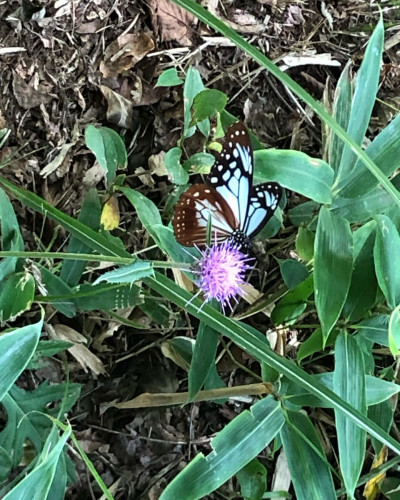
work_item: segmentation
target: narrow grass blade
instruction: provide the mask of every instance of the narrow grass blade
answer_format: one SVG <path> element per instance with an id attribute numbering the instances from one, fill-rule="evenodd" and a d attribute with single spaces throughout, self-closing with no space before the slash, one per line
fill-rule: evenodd
<path id="1" fill-rule="evenodd" d="M 322 207 L 319 217 L 315 242 L 315 267 L 314 272 L 315 294 L 315 301 L 322 328 L 324 343 L 339 317 L 347 296 L 351 281 L 353 262 L 353 237 L 348 222 L 329 211 L 326 207 Z"/>
<path id="2" fill-rule="evenodd" d="M 333 382 L 335 392 L 365 416 L 367 412 L 365 377 L 365 370 L 363 356 L 356 340 L 345 332 L 341 332 L 337 339 L 335 347 L 335 368 Z M 359 478 L 365 457 L 366 445 L 366 432 L 342 413 L 335 411 L 336 424 L 341 470 L 347 493 L 352 499 Z"/>

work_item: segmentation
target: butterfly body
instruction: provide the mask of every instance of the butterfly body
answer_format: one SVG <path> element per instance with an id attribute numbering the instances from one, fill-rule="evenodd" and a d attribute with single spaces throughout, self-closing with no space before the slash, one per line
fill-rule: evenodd
<path id="1" fill-rule="evenodd" d="M 183 193 L 176 207 L 173 223 L 175 235 L 179 243 L 186 246 L 203 245 L 207 243 L 207 225 L 211 217 L 211 229 L 213 241 L 221 242 L 229 238 L 237 247 L 248 246 L 250 239 L 258 233 L 273 214 L 279 203 L 282 193 L 280 185 L 274 182 L 270 182 L 255 186 L 252 185 L 253 173 L 253 155 L 249 135 L 242 122 L 237 122 L 228 129 L 222 149 L 204 184 L 194 184 L 187 191 Z"/>

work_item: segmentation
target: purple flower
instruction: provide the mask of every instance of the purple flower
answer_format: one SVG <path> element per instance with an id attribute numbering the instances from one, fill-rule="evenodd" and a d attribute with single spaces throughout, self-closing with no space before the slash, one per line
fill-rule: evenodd
<path id="1" fill-rule="evenodd" d="M 202 256 L 197 263 L 196 268 L 196 272 L 200 274 L 197 284 L 204 294 L 206 303 L 214 298 L 221 303 L 223 308 L 227 304 L 231 307 L 229 300 L 232 298 L 237 301 L 236 295 L 242 295 L 243 293 L 241 286 L 245 281 L 245 271 L 253 267 L 247 263 L 253 259 L 244 254 L 240 251 L 228 240 L 219 245 L 216 243 L 211 247 L 201 251 Z"/>

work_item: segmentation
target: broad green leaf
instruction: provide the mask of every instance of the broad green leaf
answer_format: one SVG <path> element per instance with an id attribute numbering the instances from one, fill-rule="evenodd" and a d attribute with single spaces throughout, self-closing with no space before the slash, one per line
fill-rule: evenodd
<path id="1" fill-rule="evenodd" d="M 18 222 L 12 205 L 7 195 L 3 189 L 0 189 L 0 241 L 1 245 L 0 248 L 4 251 L 24 251 L 24 246 Z M 16 271 L 18 260 L 16 257 L 9 257 L 0 261 L 0 282 L 7 276 Z"/>
<path id="2" fill-rule="evenodd" d="M 322 328 L 323 336 L 325 341 L 338 319 L 347 296 L 350 285 L 353 265 L 353 237 L 348 222 L 329 211 L 326 207 L 321 207 L 315 242 L 315 264 L 314 271 L 315 293 L 315 301 Z"/>
<path id="3" fill-rule="evenodd" d="M 391 353 L 395 356 L 399 356 L 400 346 L 400 303 L 393 311 L 390 318 L 389 325 L 389 346 Z"/>
<path id="4" fill-rule="evenodd" d="M 58 431 L 54 427 L 54 432 L 50 434 L 47 440 L 47 445 L 44 449 L 35 468 L 7 494 L 2 498 L 5 500 L 53 500 L 48 495 L 56 472 L 57 466 L 66 443 L 73 429 L 69 426 L 62 436 L 58 440 L 58 442 L 54 442 L 54 433 L 58 435 Z"/>
<path id="5" fill-rule="evenodd" d="M 43 324 L 43 320 L 38 321 L 40 322 L 7 332 L 0 335 L 0 366 L 7 367 L 7 369 L 0 370 L 0 402 L 22 372 L 26 367 L 33 355 L 37 346 L 40 336 Z"/>
<path id="6" fill-rule="evenodd" d="M 270 396 L 257 402 L 249 411 L 245 410 L 226 426 L 211 442 L 213 450 L 206 458 L 201 452 L 192 461 L 167 487 L 161 495 L 160 500 L 197 500 L 212 492 L 245 466 L 248 462 L 258 455 L 275 437 L 284 423 L 284 415 L 278 402 Z"/>
<path id="7" fill-rule="evenodd" d="M 78 218 L 79 221 L 90 227 L 95 231 L 99 231 L 100 225 L 101 208 L 99 196 L 95 188 L 89 190 L 85 198 L 80 212 Z M 85 269 L 88 262 L 77 260 L 63 260 L 60 277 L 67 285 L 74 286 L 78 284 Z M 91 252 L 90 247 L 82 242 L 74 236 L 71 237 L 67 250 L 68 253 L 77 253 L 86 254 Z"/>
<path id="8" fill-rule="evenodd" d="M 365 136 L 375 102 L 379 81 L 384 39 L 384 27 L 382 17 L 381 17 L 368 43 L 362 63 L 357 75 L 347 133 L 353 138 L 358 145 L 361 145 Z M 341 188 L 347 184 L 349 174 L 354 168 L 356 160 L 356 155 L 350 146 L 347 143 L 344 147 L 337 174 L 336 184 Z"/>
<path id="9" fill-rule="evenodd" d="M 261 500 L 266 490 L 267 478 L 267 471 L 263 464 L 258 459 L 253 459 L 240 470 L 236 475 L 236 477 L 240 485 L 242 497 L 246 500 Z"/>
<path id="10" fill-rule="evenodd" d="M 314 253 L 315 233 L 312 231 L 304 227 L 299 227 L 299 229 L 296 238 L 296 251 L 301 259 L 307 262 L 309 262 L 314 258 Z"/>
<path id="11" fill-rule="evenodd" d="M 389 315 L 378 315 L 367 319 L 359 323 L 358 327 L 358 331 L 357 335 L 370 341 L 387 347 L 389 346 L 388 341 L 388 328 L 390 317 Z"/>
<path id="12" fill-rule="evenodd" d="M 352 275 L 350 288 L 343 309 L 343 314 L 347 321 L 354 322 L 360 320 L 371 308 L 375 302 L 377 291 L 377 284 L 374 267 L 373 252 L 375 240 L 375 231 L 376 225 L 375 221 L 370 221 L 353 233 L 354 247 L 354 267 Z"/>
<path id="13" fill-rule="evenodd" d="M 312 355 L 313 354 L 322 352 L 324 349 L 324 341 L 321 328 L 317 328 L 305 341 L 301 343 L 297 355 L 297 360 L 299 365 L 303 359 Z M 333 345 L 339 332 L 334 328 L 329 335 L 326 341 L 325 348 Z"/>
<path id="14" fill-rule="evenodd" d="M 199 174 L 207 174 L 210 172 L 211 168 L 215 162 L 215 158 L 212 154 L 204 152 L 196 153 L 190 157 L 184 162 L 183 167 L 186 171 L 192 171 Z"/>
<path id="15" fill-rule="evenodd" d="M 398 232 L 392 221 L 387 216 L 381 215 L 376 217 L 377 225 L 377 232 L 374 250 L 375 270 L 379 285 L 385 297 L 390 308 L 393 309 L 400 304 L 400 237 Z"/>
<path id="16" fill-rule="evenodd" d="M 400 392 L 400 385 L 369 375 L 365 375 L 366 401 L 367 406 L 375 405 L 387 400 Z M 323 400 L 311 394 L 311 391 L 305 391 L 299 384 L 295 384 L 291 382 L 286 382 L 284 393 L 290 397 L 290 401 L 294 404 L 302 406 L 307 406 L 329 408 L 333 406 L 329 404 L 327 405 Z M 324 373 L 310 376 L 315 384 L 322 384 L 330 390 L 334 390 L 333 380 L 334 372 L 326 372 Z"/>
<path id="17" fill-rule="evenodd" d="M 287 214 L 292 224 L 298 227 L 305 225 L 309 226 L 308 229 L 316 229 L 316 224 L 317 218 L 320 208 L 320 204 L 316 202 L 312 201 L 307 201 L 309 202 L 302 203 L 294 207 L 287 212 Z"/>
<path id="18" fill-rule="evenodd" d="M 30 307 L 34 298 L 35 286 L 35 282 L 33 276 L 26 272 L 14 273 L 6 279 L 0 293 L 0 322 L 12 321 L 25 311 L 30 309 Z"/>
<path id="19" fill-rule="evenodd" d="M 279 182 L 284 187 L 301 194 L 319 203 L 330 203 L 332 199 L 331 189 L 334 178 L 334 173 L 331 167 L 323 160 L 312 158 L 304 153 L 297 151 L 268 149 L 270 150 L 259 150 L 254 152 L 255 169 L 254 174 L 255 184 L 272 180 Z"/>
<path id="20" fill-rule="evenodd" d="M 158 324 L 167 326 L 171 319 L 171 311 L 168 307 L 158 301 L 158 296 L 155 300 L 151 297 L 146 297 L 144 301 L 137 305 L 140 309 L 153 321 Z"/>
<path id="21" fill-rule="evenodd" d="M 392 197 L 380 186 L 378 186 L 361 196 L 353 198 L 336 198 L 333 200 L 331 208 L 334 213 L 346 219 L 351 223 L 357 223 L 362 222 L 376 215 L 387 211 L 388 207 L 392 206 Z"/>
<path id="22" fill-rule="evenodd" d="M 38 265 L 41 275 L 43 283 L 47 292 L 46 296 L 63 296 L 74 293 L 73 292 L 72 288 L 68 285 L 60 278 L 55 274 L 46 268 L 42 266 Z M 70 301 L 63 301 L 62 299 L 58 301 L 56 300 L 52 301 L 52 305 L 59 311 L 66 316 L 70 318 L 74 317 L 76 313 L 76 308 L 74 304 Z"/>
<path id="23" fill-rule="evenodd" d="M 280 269 L 282 277 L 287 287 L 292 290 L 309 276 L 309 272 L 307 268 L 300 262 L 294 259 L 286 259 L 284 260 L 279 260 Z"/>
<path id="24" fill-rule="evenodd" d="M 85 141 L 87 146 L 95 155 L 98 162 L 106 173 L 107 184 L 110 185 L 115 179 L 117 169 L 122 169 L 126 167 L 127 163 L 127 154 L 125 146 L 120 136 L 112 129 L 105 127 L 96 127 L 92 125 L 88 125 L 85 131 Z"/>
<path id="25" fill-rule="evenodd" d="M 162 225 L 162 220 L 158 209 L 156 205 L 142 194 L 130 188 L 119 188 L 125 195 L 135 208 L 140 221 L 144 227 L 157 242 L 157 235 L 153 228 L 156 224 Z"/>
<path id="26" fill-rule="evenodd" d="M 37 348 L 27 367 L 29 369 L 37 369 L 41 368 L 46 365 L 41 358 L 50 357 L 63 351 L 68 349 L 74 345 L 73 343 L 65 341 L 59 340 L 41 340 L 38 344 Z"/>
<path id="27" fill-rule="evenodd" d="M 158 78 L 155 87 L 168 87 L 180 85 L 184 83 L 184 82 L 178 75 L 177 69 L 174 67 L 175 68 L 170 68 L 162 72 Z"/>
<path id="28" fill-rule="evenodd" d="M 367 406 L 364 362 L 362 354 L 355 339 L 344 331 L 337 337 L 335 348 L 335 369 L 333 379 L 334 391 L 341 397 L 364 415 L 367 413 Z M 340 462 L 340 467 L 347 494 L 352 498 L 364 463 L 366 448 L 366 432 L 348 418 L 335 410 L 336 425 Z"/>
<path id="29" fill-rule="evenodd" d="M 210 371 L 212 365 L 215 365 L 215 360 L 219 338 L 218 333 L 203 323 L 200 323 L 193 352 L 189 373 L 189 401 L 192 401 L 201 389 Z"/>
<path id="30" fill-rule="evenodd" d="M 131 264 L 126 265 L 105 273 L 95 280 L 94 284 L 92 285 L 96 285 L 102 282 L 115 283 L 128 283 L 132 284 L 141 279 L 148 276 L 154 276 L 154 269 L 152 263 L 148 261 L 137 260 Z"/>
<path id="31" fill-rule="evenodd" d="M 383 174 L 389 177 L 400 167 L 400 113 L 374 138 L 371 144 L 367 147 L 366 152 L 369 156 L 381 170 Z M 375 176 L 366 170 L 362 162 L 358 160 L 354 169 L 349 176 L 346 183 L 342 188 L 340 192 L 340 197 L 353 198 L 360 197 L 378 185 L 378 181 Z"/>
<path id="32" fill-rule="evenodd" d="M 216 89 L 205 89 L 196 95 L 193 102 L 193 116 L 192 120 L 191 125 L 194 125 L 208 118 L 211 118 L 222 111 L 225 107 L 227 103 L 228 99 L 226 94 Z"/>
<path id="33" fill-rule="evenodd" d="M 288 292 L 276 305 L 271 314 L 271 322 L 276 325 L 285 324 L 293 324 L 301 313 L 306 309 L 308 299 L 314 290 L 314 286 L 313 275 L 311 275 L 298 285 L 295 289 Z"/>
<path id="34" fill-rule="evenodd" d="M 174 147 L 169 150 L 166 154 L 164 160 L 165 165 L 173 183 L 179 185 L 186 185 L 189 180 L 189 175 L 187 171 L 181 166 L 180 160 L 182 153 L 181 149 L 178 147 Z"/>
<path id="35" fill-rule="evenodd" d="M 333 482 L 328 462 L 317 434 L 309 418 L 301 412 L 287 411 L 286 416 L 287 421 L 280 431 L 280 435 L 288 463 L 291 477 L 295 491 L 297 500 L 336 500 L 335 488 Z"/>
<path id="36" fill-rule="evenodd" d="M 337 83 L 335 91 L 333 107 L 333 117 L 342 128 L 346 130 L 348 126 L 351 109 L 351 104 L 353 96 L 353 87 L 350 72 L 351 64 L 349 61 L 346 65 Z M 339 139 L 338 136 L 331 131 L 329 147 L 329 163 L 336 172 L 339 166 L 344 146 L 343 140 Z"/>
<path id="37" fill-rule="evenodd" d="M 103 283 L 98 285 L 88 284 L 83 284 L 78 287 L 75 293 L 69 298 L 78 309 L 84 311 L 89 311 L 98 309 L 105 310 L 121 309 L 140 304 L 143 300 L 139 297 L 141 289 L 137 286 L 133 284 L 119 284 Z M 139 324 L 134 327 L 139 329 Z"/>
<path id="38" fill-rule="evenodd" d="M 184 123 L 183 138 L 187 138 L 192 136 L 195 133 L 196 127 L 191 125 L 192 117 L 191 112 L 194 99 L 204 88 L 204 86 L 199 71 L 192 66 L 190 66 L 185 79 L 184 89 L 183 93 L 184 97 Z M 210 127 L 208 119 L 203 122 L 198 124 L 199 128 L 203 129 L 202 131 L 206 132 L 208 123 L 208 133 Z M 204 135 L 208 137 L 209 133 Z"/>

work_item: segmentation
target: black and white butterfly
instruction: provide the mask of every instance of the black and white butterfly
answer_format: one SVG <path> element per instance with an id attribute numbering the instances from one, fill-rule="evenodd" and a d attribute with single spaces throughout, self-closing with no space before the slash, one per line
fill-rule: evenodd
<path id="1" fill-rule="evenodd" d="M 187 191 L 183 193 L 175 209 L 175 214 L 173 222 L 174 232 L 178 242 L 185 246 L 202 245 L 207 244 L 207 230 L 208 222 L 211 216 L 211 224 L 212 242 L 221 242 L 229 238 L 236 246 L 248 246 L 249 240 L 257 234 L 272 216 L 278 205 L 282 195 L 282 189 L 280 185 L 274 182 L 269 182 L 255 186 L 252 185 L 253 175 L 253 154 L 249 135 L 247 130 L 242 122 L 236 122 L 227 131 L 222 151 L 218 156 L 204 184 L 194 184 Z"/>

